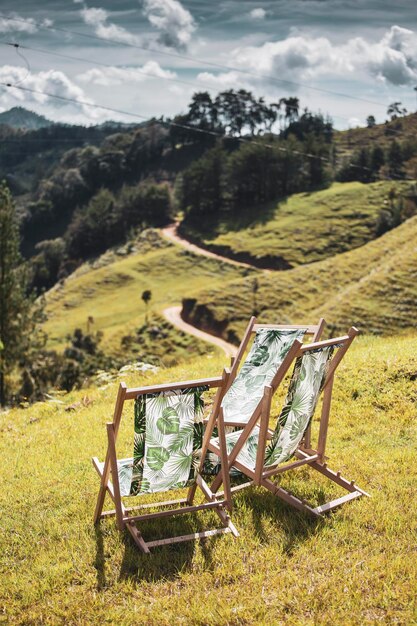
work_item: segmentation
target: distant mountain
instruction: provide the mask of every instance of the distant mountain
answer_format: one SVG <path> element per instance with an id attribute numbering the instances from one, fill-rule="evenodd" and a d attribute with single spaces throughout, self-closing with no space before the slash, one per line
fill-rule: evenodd
<path id="1" fill-rule="evenodd" d="M 14 128 L 18 128 L 31 130 L 35 130 L 52 126 L 54 123 L 43 116 L 22 107 L 13 107 L 13 108 L 0 114 L 0 124 L 4 124 Z"/>

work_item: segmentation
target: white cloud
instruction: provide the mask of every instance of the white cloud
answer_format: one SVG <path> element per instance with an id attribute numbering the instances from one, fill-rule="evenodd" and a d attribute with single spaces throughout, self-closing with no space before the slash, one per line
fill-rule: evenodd
<path id="1" fill-rule="evenodd" d="M 23 17 L 16 13 L 10 13 L 8 18 L 0 17 L 0 33 L 13 32 L 17 32 L 34 33 L 38 31 L 39 26 L 50 26 L 54 23 L 47 18 L 38 24 L 33 18 L 27 17 Z"/>
<path id="2" fill-rule="evenodd" d="M 306 81 L 320 76 L 345 78 L 350 76 L 356 79 L 369 79 L 369 75 L 387 84 L 398 85 L 414 84 L 417 79 L 417 34 L 410 30 L 393 25 L 379 41 L 372 42 L 360 37 L 350 39 L 342 44 L 334 44 L 327 37 L 291 36 L 284 40 L 273 42 L 267 42 L 259 46 L 246 46 L 235 49 L 231 54 L 229 64 L 254 73 L 268 75 L 279 79 L 293 81 Z M 210 80 L 212 84 L 223 86 L 227 77 L 234 78 L 228 72 L 219 74 L 206 73 L 199 75 L 206 81 Z M 245 77 L 245 80 L 258 85 L 261 79 Z"/>
<path id="3" fill-rule="evenodd" d="M 71 119 L 77 114 L 87 121 L 91 122 L 109 117 L 108 113 L 94 107 L 89 107 L 88 104 L 94 104 L 93 100 L 85 95 L 83 90 L 69 79 L 63 72 L 55 70 L 49 70 L 31 74 L 27 77 L 27 70 L 21 67 L 7 65 L 0 67 L 0 82 L 14 84 L 21 82 L 21 86 L 34 91 L 27 91 L 16 88 L 3 89 L 0 93 L 0 105 L 6 108 L 18 105 L 25 106 L 37 105 L 41 112 L 45 115 L 45 107 L 51 106 L 55 110 L 59 109 L 61 119 L 65 119 L 66 114 Z M 48 97 L 45 92 L 52 95 L 70 99 L 75 101 L 71 102 Z"/>
<path id="4" fill-rule="evenodd" d="M 189 11 L 177 0 L 144 0 L 143 11 L 150 23 L 160 31 L 158 40 L 163 46 L 184 50 L 187 46 L 196 27 L 193 17 Z"/>
<path id="5" fill-rule="evenodd" d="M 252 19 L 257 20 L 263 20 L 266 16 L 266 10 L 262 8 L 253 8 L 249 13 L 249 15 Z"/>
<path id="6" fill-rule="evenodd" d="M 361 121 L 359 118 L 355 117 L 350 117 L 348 120 L 348 124 L 350 128 L 356 128 L 362 125 Z"/>
<path id="7" fill-rule="evenodd" d="M 109 39 L 124 43 L 134 44 L 138 42 L 138 38 L 126 29 L 108 21 L 109 14 L 104 8 L 88 8 L 85 6 L 79 11 L 85 23 L 93 27 L 96 35 L 104 39 Z"/>
<path id="8" fill-rule="evenodd" d="M 164 70 L 156 61 L 149 61 L 140 67 L 120 67 L 94 68 L 76 77 L 80 80 L 87 83 L 106 86 L 136 83 L 141 83 L 147 80 L 149 76 L 154 76 L 162 78 L 176 78 L 177 74 L 168 70 Z"/>

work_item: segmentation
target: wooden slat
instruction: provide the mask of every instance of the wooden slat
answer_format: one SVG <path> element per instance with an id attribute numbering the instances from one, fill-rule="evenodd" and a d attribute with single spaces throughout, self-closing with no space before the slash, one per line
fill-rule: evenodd
<path id="1" fill-rule="evenodd" d="M 134 511 L 147 509 L 152 508 L 156 508 L 164 506 L 169 506 L 181 504 L 187 505 L 189 500 L 185 499 L 176 499 L 178 500 L 173 500 L 161 502 L 148 503 L 124 508 L 124 513 L 128 513 Z M 101 517 L 105 517 L 115 515 L 115 509 L 110 511 L 102 512 Z"/>
<path id="2" fill-rule="evenodd" d="M 234 492 L 242 490 L 254 485 L 254 483 L 252 480 L 247 482 L 231 487 L 231 492 L 235 493 Z M 215 494 L 219 497 L 223 496 L 224 495 L 224 491 L 220 491 Z"/>
<path id="3" fill-rule="evenodd" d="M 276 485 L 275 483 L 268 479 L 263 479 L 262 484 L 265 487 L 275 495 L 277 496 L 300 511 L 307 512 L 311 514 L 315 517 L 321 517 L 321 513 L 317 512 L 304 501 L 300 499 L 293 494 L 283 488 Z"/>
<path id="4" fill-rule="evenodd" d="M 199 386 L 220 387 L 223 381 L 221 377 L 216 377 L 214 378 L 208 378 L 196 380 L 183 381 L 172 383 L 160 384 L 152 386 L 147 386 L 136 388 L 131 388 L 126 390 L 125 400 L 135 399 L 138 395 L 142 395 L 150 393 L 156 393 L 164 391 L 178 390 L 184 388 L 191 388 Z"/>
<path id="5" fill-rule="evenodd" d="M 99 521 L 101 513 L 103 509 L 104 501 L 107 488 L 107 484 L 109 480 L 110 466 L 110 451 L 108 447 L 104 464 L 103 470 L 101 474 L 101 478 L 99 491 L 93 519 L 95 524 Z M 126 391 L 127 387 L 124 383 L 120 383 L 117 396 L 113 417 L 115 441 L 116 441 L 122 413 L 124 401 L 126 396 Z M 117 507 L 120 505 L 115 503 Z"/>
<path id="6" fill-rule="evenodd" d="M 354 481 L 350 481 L 341 476 L 341 472 L 335 472 L 327 467 L 327 464 L 322 464 L 318 462 L 312 462 L 311 467 L 315 469 L 334 482 L 339 485 L 351 492 L 355 491 L 359 491 L 363 496 L 371 497 L 371 495 L 362 489 L 357 486 Z"/>
<path id="7" fill-rule="evenodd" d="M 108 438 L 108 448 L 110 459 L 110 464 L 112 476 L 112 481 L 114 497 L 114 502 L 116 510 L 116 515 L 117 525 L 120 531 L 124 528 L 124 514 L 120 491 L 118 471 L 116 451 L 115 442 L 116 438 L 115 431 L 115 426 L 113 422 L 106 423 Z"/>
<path id="8" fill-rule="evenodd" d="M 347 335 L 333 338 L 327 340 L 319 341 L 312 343 L 303 345 L 300 350 L 300 353 L 303 354 L 310 351 L 332 346 L 334 345 L 341 344 L 349 340 L 351 338 Z"/>
<path id="9" fill-rule="evenodd" d="M 341 497 L 324 504 L 316 507 L 313 509 L 315 513 L 321 514 L 329 511 L 343 504 L 344 503 L 362 496 L 363 494 L 358 491 L 353 491 Z"/>
<path id="10" fill-rule="evenodd" d="M 314 456 L 302 459 L 298 461 L 295 461 L 284 466 L 276 467 L 262 473 L 264 478 L 272 476 L 295 468 L 306 464 L 311 463 L 318 459 L 318 455 L 314 455 Z"/>
<path id="11" fill-rule="evenodd" d="M 142 552 L 149 554 L 151 552 L 150 551 L 147 544 L 144 540 L 141 534 L 135 525 L 135 524 L 131 523 L 127 523 L 126 526 L 136 544 Z"/>
<path id="12" fill-rule="evenodd" d="M 301 329 L 299 330 L 305 329 L 307 334 L 313 334 L 317 333 L 318 325 L 290 325 L 268 324 L 255 324 L 253 327 L 252 332 L 259 330 L 265 329 L 284 330 L 296 330 Z"/>
<path id="13" fill-rule="evenodd" d="M 143 515 L 127 516 L 123 518 L 123 522 L 132 521 L 140 521 L 159 518 L 162 517 L 166 517 L 175 515 L 180 514 L 193 512 L 206 509 L 210 509 L 222 506 L 222 502 L 216 502 L 206 502 L 199 505 L 187 506 L 177 509 L 173 509 L 146 514 Z"/>
<path id="14" fill-rule="evenodd" d="M 267 431 L 268 433 L 268 427 L 273 390 L 272 386 L 266 385 L 264 388 L 264 392 L 262 401 L 262 405 L 259 428 L 258 431 L 258 443 L 255 466 L 255 484 L 260 485 L 262 476 L 265 456 Z"/>
<path id="15" fill-rule="evenodd" d="M 147 547 L 152 548 L 158 546 L 171 544 L 205 538 L 220 534 L 230 533 L 233 531 L 228 527 L 223 527 L 225 528 L 214 529 L 191 534 L 147 542 L 146 543 Z"/>
<path id="16" fill-rule="evenodd" d="M 316 328 L 315 334 L 314 332 L 312 340 L 314 342 L 319 341 L 324 329 L 326 325 L 325 319 L 324 318 L 320 318 Z"/>
<path id="17" fill-rule="evenodd" d="M 256 321 L 256 317 L 252 316 L 249 321 L 249 322 L 242 339 L 233 362 L 231 370 L 230 375 L 227 382 L 226 391 L 229 389 L 233 382 L 236 377 L 240 364 L 249 342 L 251 338 L 251 334 L 253 330 L 254 325 Z"/>

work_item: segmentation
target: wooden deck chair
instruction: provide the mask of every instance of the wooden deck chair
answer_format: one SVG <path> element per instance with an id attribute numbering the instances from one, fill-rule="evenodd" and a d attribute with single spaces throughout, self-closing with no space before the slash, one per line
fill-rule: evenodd
<path id="1" fill-rule="evenodd" d="M 303 341 L 304 337 L 311 336 L 313 341 L 319 341 L 325 325 L 325 321 L 322 317 L 316 325 L 292 325 L 258 324 L 256 318 L 252 317 L 249 323 L 235 357 L 232 361 L 232 365 L 221 405 L 224 414 L 225 424 L 244 425 L 248 421 L 263 395 L 265 385 L 272 380 L 288 351 L 297 339 Z M 253 343 L 242 366 L 241 363 L 253 334 L 255 335 Z M 239 404 L 234 400 L 239 396 Z"/>
<path id="2" fill-rule="evenodd" d="M 107 424 L 108 449 L 105 462 L 101 463 L 94 457 L 93 464 L 101 479 L 100 487 L 94 517 L 94 523 L 107 516 L 115 516 L 118 528 L 122 530 L 126 528 L 141 551 L 148 553 L 155 546 L 201 538 L 221 533 L 238 534 L 225 509 L 229 503 L 224 499 L 218 500 L 203 479 L 198 469 L 203 436 L 202 392 L 210 388 L 218 387 L 213 409 L 219 406 L 228 375 L 225 370 L 222 377 L 129 389 L 124 384 L 120 384 L 115 407 L 113 421 Z M 213 508 L 221 520 L 222 527 L 193 534 L 146 542 L 135 523 Z M 134 452 L 132 458 L 117 460 L 116 445 L 124 402 L 135 400 L 134 423 Z M 122 501 L 123 497 L 148 494 L 186 487 L 191 483 L 186 499 L 147 504 L 127 508 Z M 225 437 L 221 442 L 225 492 L 229 493 Z M 111 497 L 115 506 L 114 510 L 102 512 L 106 493 Z M 192 504 L 197 487 L 201 490 L 206 500 L 201 504 Z M 137 514 L 138 509 L 162 507 L 161 511 Z M 223 434 L 224 429 L 220 415 L 219 425 Z"/>
<path id="3" fill-rule="evenodd" d="M 357 486 L 353 481 L 349 481 L 327 467 L 325 454 L 334 376 L 336 369 L 358 332 L 353 326 L 347 335 L 330 340 L 303 345 L 299 341 L 295 342 L 271 383 L 265 386 L 263 395 L 253 416 L 243 429 L 230 433 L 226 436 L 229 470 L 233 467 L 251 479 L 238 487 L 242 488 L 252 484 L 265 487 L 280 498 L 300 510 L 319 516 L 348 501 L 368 494 Z M 274 476 L 303 465 L 308 465 L 347 490 L 348 494 L 316 507 L 311 506 L 275 483 L 270 479 Z M 273 432 L 269 430 L 270 407 L 273 394 L 288 369 L 288 361 L 294 353 L 296 357 L 295 365 L 285 402 Z M 311 444 L 310 425 L 319 397 L 323 391 L 323 400 L 317 446 L 313 449 Z M 218 440 L 214 438 L 208 443 L 208 449 L 214 453 L 219 454 Z M 219 475 L 212 484 L 212 489 L 215 493 L 221 484 L 223 478 Z M 293 458 L 297 459 L 284 465 L 279 465 Z"/>

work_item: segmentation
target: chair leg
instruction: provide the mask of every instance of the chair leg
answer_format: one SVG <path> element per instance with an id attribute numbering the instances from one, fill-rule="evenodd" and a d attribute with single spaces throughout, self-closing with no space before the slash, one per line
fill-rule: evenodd
<path id="1" fill-rule="evenodd" d="M 315 461 L 309 466 L 325 476 L 333 482 L 347 490 L 349 493 L 341 497 L 335 499 L 314 508 L 314 510 L 319 513 L 323 513 L 328 512 L 341 505 L 351 500 L 364 496 L 371 497 L 369 493 L 366 492 L 357 486 L 354 480 L 350 481 L 341 476 L 341 472 L 335 472 L 327 467 L 327 463 L 322 463 Z"/>
<path id="2" fill-rule="evenodd" d="M 334 482 L 348 491 L 349 493 L 345 495 L 313 508 L 304 500 L 300 499 L 296 496 L 283 488 L 277 485 L 272 481 L 266 478 L 263 479 L 261 484 L 275 495 L 276 495 L 299 510 L 306 512 L 316 517 L 321 517 L 326 513 L 343 504 L 351 500 L 364 496 L 370 497 L 370 495 L 356 485 L 354 481 L 349 481 L 341 476 L 341 472 L 335 472 L 327 467 L 327 463 L 321 463 L 317 461 L 309 463 L 309 467 L 313 468 Z"/>
<path id="3" fill-rule="evenodd" d="M 137 528 L 134 522 L 126 523 L 126 527 L 133 539 L 138 548 L 144 553 L 149 554 L 150 551 L 140 532 Z"/>
<path id="4" fill-rule="evenodd" d="M 315 517 L 322 517 L 322 514 L 314 509 L 304 500 L 300 499 L 293 494 L 283 488 L 278 486 L 273 481 L 264 478 L 260 484 L 265 487 L 275 495 L 287 503 L 291 505 L 295 508 L 303 512 L 306 512 Z"/>

